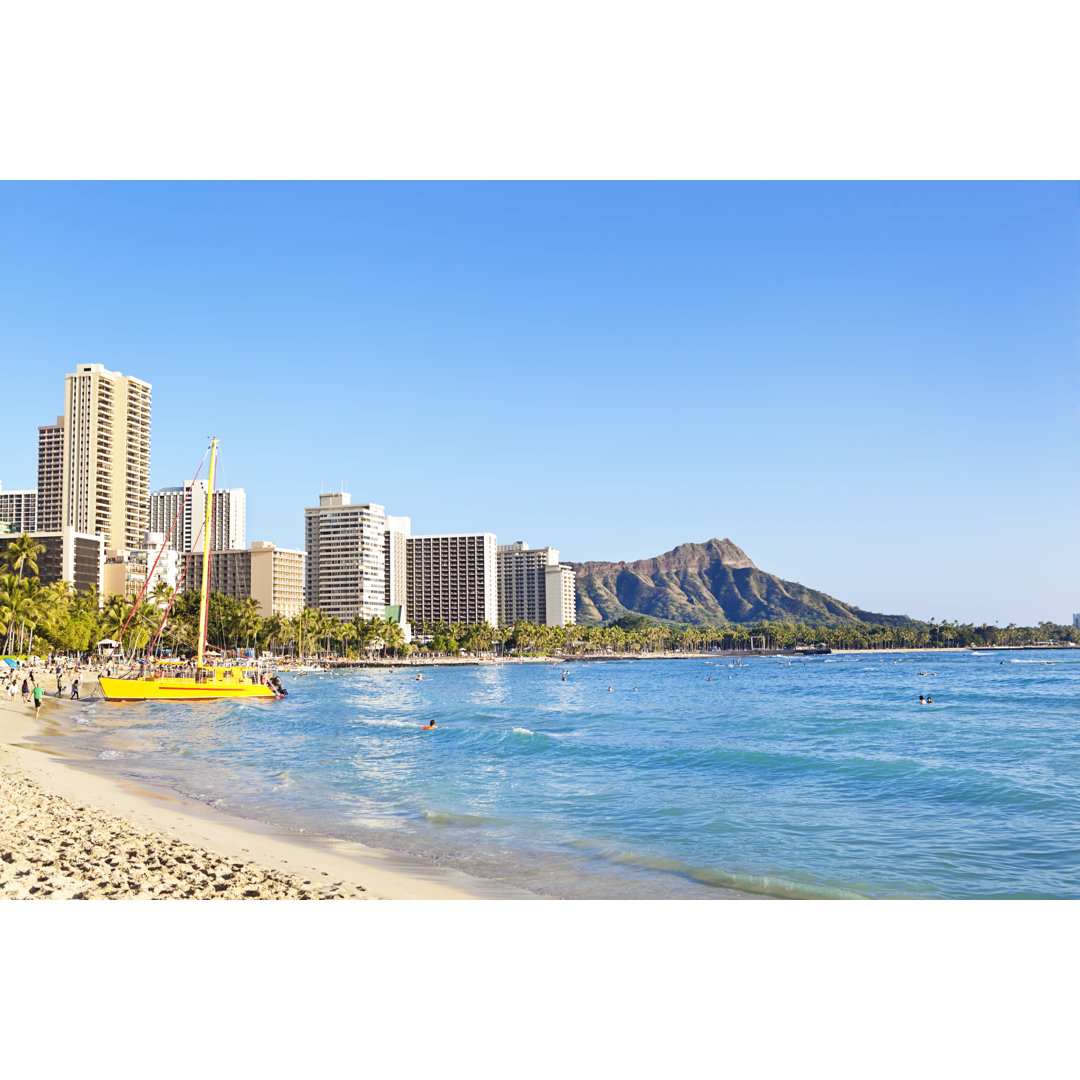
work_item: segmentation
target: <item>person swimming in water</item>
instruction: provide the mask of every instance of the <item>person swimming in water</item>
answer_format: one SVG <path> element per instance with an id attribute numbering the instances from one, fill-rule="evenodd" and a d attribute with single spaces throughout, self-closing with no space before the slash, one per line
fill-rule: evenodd
<path id="1" fill-rule="evenodd" d="M 925 704 L 926 703 L 925 699 L 923 695 L 919 695 L 919 700 L 921 705 Z"/>
<path id="2" fill-rule="evenodd" d="M 431 719 L 428 725 L 422 726 L 420 730 L 430 730 L 435 729 L 436 725 L 434 719 Z"/>
<path id="3" fill-rule="evenodd" d="M 926 704 L 933 704 L 932 698 L 928 695 L 926 699 Z"/>

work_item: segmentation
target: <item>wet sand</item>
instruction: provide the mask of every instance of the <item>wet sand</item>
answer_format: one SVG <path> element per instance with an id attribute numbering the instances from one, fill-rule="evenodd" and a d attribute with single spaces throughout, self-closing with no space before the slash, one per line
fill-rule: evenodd
<path id="1" fill-rule="evenodd" d="M 301 841 L 252 822 L 231 817 L 163 791 L 145 790 L 96 774 L 34 744 L 36 735 L 62 710 L 79 710 L 79 703 L 56 699 L 46 696 L 39 719 L 20 698 L 0 697 L 0 899 L 280 899 L 541 899 L 529 892 L 429 864 L 425 860 L 327 838 Z M 81 697 L 89 699 L 97 679 L 83 674 Z M 39 669 L 38 680 L 46 689 L 56 680 Z"/>

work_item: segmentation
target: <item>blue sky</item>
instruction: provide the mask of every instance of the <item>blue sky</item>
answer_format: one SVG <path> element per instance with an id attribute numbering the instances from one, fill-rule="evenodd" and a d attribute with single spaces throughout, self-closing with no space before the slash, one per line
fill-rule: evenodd
<path id="1" fill-rule="evenodd" d="M 196 468 L 211 433 L 222 439 L 222 483 L 248 490 L 248 537 L 301 547 L 304 506 L 344 483 L 354 497 L 412 517 L 414 532 L 477 530 L 559 548 L 566 560 L 642 558 L 712 536 L 732 538 L 761 568 L 871 610 L 967 621 L 1066 621 L 1080 606 L 1078 498 L 1077 187 L 1066 183 L 253 183 L 0 183 L 0 362 L 7 390 L 0 484 L 9 489 L 36 484 L 36 428 L 62 410 L 63 375 L 80 362 L 97 362 L 153 383 L 152 487 L 179 483 Z"/>

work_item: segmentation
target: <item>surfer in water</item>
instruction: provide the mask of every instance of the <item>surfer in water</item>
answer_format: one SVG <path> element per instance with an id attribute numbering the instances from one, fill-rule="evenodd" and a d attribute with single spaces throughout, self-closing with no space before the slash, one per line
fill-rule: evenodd
<path id="1" fill-rule="evenodd" d="M 429 724 L 421 727 L 421 730 L 432 730 L 436 728 L 436 724 L 433 718 L 429 723 Z"/>

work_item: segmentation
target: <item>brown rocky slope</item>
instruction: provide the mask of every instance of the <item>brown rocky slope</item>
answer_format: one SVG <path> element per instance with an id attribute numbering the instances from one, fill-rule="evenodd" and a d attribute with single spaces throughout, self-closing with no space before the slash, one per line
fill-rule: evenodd
<path id="1" fill-rule="evenodd" d="M 670 622 L 709 625 L 766 621 L 792 621 L 815 625 L 834 625 L 850 622 L 903 624 L 909 621 L 908 617 L 867 612 L 796 582 L 790 582 L 758 569 L 751 559 L 730 539 L 712 539 L 702 543 L 685 543 L 657 557 L 630 562 L 587 562 L 575 564 L 578 622 L 592 626 L 635 613 Z"/>

